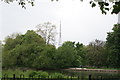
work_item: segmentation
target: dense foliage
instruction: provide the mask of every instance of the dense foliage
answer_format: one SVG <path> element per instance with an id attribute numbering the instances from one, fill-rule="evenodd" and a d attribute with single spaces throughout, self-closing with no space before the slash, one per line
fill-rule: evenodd
<path id="1" fill-rule="evenodd" d="M 2 48 L 3 50 L 3 68 L 19 68 L 19 67 L 24 69 L 28 68 L 27 69 L 31 68 L 34 69 L 58 69 L 65 68 L 80 67 L 84 66 L 84 67 L 107 68 L 120 68 L 120 24 L 116 24 L 115 26 L 114 24 L 113 32 L 109 32 L 107 36 L 107 41 L 96 40 L 89 43 L 89 45 L 85 46 L 79 42 L 77 43 L 69 41 L 63 43 L 62 46 L 61 46 L 57 48 L 53 45 L 49 44 L 46 44 L 45 40 L 38 34 L 34 31 L 32 30 L 28 30 L 24 35 L 20 34 L 18 34 L 15 36 L 8 36 L 5 41 L 5 43 Z"/>
<path id="2" fill-rule="evenodd" d="M 81 56 L 83 51 L 82 50 L 83 45 L 78 43 L 76 45 L 75 42 L 67 42 L 63 43 L 63 45 L 57 49 L 56 49 L 54 45 L 46 44 L 46 43 L 43 38 L 34 31 L 32 30 L 28 30 L 26 34 L 22 35 L 18 35 L 15 37 L 14 38 L 9 36 L 10 37 L 6 38 L 5 43 L 3 50 L 3 68 L 14 68 L 21 67 L 26 68 L 43 69 L 52 69 L 61 68 L 78 67 L 82 62 L 82 58 Z"/>
<path id="3" fill-rule="evenodd" d="M 93 66 L 98 68 L 102 67 L 106 67 L 107 65 L 107 54 L 105 46 L 105 42 L 100 40 L 95 40 L 94 42 L 90 42 L 90 43 L 87 47 L 86 60 L 86 62 L 88 66 Z"/>
<path id="4" fill-rule="evenodd" d="M 111 67 L 115 67 L 120 68 L 120 24 L 116 24 L 115 26 L 114 24 L 113 30 L 112 28 L 113 32 L 109 32 L 107 38 L 107 43 L 106 43 L 108 51 L 109 51 L 109 56 L 108 61 L 109 59 L 109 64 Z"/>
<path id="5" fill-rule="evenodd" d="M 59 68 L 64 68 L 75 67 L 79 67 L 79 66 L 82 62 L 82 53 L 83 55 L 82 50 L 83 49 L 79 50 L 81 49 L 77 50 L 77 48 L 82 48 L 83 47 L 82 44 L 77 43 L 76 45 L 75 42 L 72 42 L 68 41 L 64 43 L 63 44 L 63 45 L 57 49 L 57 51 L 55 55 L 55 60 L 56 58 L 55 62 L 56 60 L 56 67 Z"/>
<path id="6" fill-rule="evenodd" d="M 16 36 L 16 38 L 14 39 L 10 37 L 7 38 L 4 46 L 3 53 L 3 67 L 25 67 L 34 68 L 34 67 L 38 68 L 45 67 L 45 65 L 49 63 L 50 60 L 47 60 L 51 57 L 47 58 L 47 55 L 45 57 L 45 54 L 49 54 L 48 52 L 51 52 L 53 48 L 54 50 L 55 48 L 55 47 L 51 45 L 46 45 L 45 42 L 41 36 L 35 33 L 37 32 L 33 31 L 29 31 L 29 29 L 25 35 L 20 35 Z M 46 46 L 50 46 L 51 49 L 47 48 L 49 49 L 45 49 L 48 47 Z M 36 64 L 34 63 L 38 62 L 40 63 Z M 44 61 L 42 61 L 40 60 L 44 59 Z"/>

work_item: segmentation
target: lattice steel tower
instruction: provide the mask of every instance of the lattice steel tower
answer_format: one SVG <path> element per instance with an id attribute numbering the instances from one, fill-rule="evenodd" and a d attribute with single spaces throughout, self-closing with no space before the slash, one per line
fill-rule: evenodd
<path id="1" fill-rule="evenodd" d="M 60 23 L 59 32 L 59 40 L 58 47 L 62 45 L 62 41 L 61 30 L 61 21 L 60 19 Z"/>

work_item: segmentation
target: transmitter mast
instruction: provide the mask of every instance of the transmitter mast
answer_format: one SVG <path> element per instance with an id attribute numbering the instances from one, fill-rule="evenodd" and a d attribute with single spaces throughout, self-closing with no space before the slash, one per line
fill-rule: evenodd
<path id="1" fill-rule="evenodd" d="M 60 19 L 60 23 L 59 32 L 59 40 L 58 47 L 62 45 L 62 41 L 61 32 L 61 21 Z"/>

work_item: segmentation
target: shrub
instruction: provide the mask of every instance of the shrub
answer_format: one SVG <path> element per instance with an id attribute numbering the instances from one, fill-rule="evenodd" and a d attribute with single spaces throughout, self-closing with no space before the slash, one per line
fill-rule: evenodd
<path id="1" fill-rule="evenodd" d="M 64 78 L 64 75 L 60 73 L 53 73 L 51 76 L 54 78 Z"/>
<path id="2" fill-rule="evenodd" d="M 37 71 L 32 71 L 31 73 L 30 71 L 29 77 L 36 77 L 34 76 L 38 75 Z"/>
<path id="3" fill-rule="evenodd" d="M 39 71 L 38 73 L 37 71 L 37 75 L 43 78 L 45 78 L 49 76 L 50 75 L 46 72 Z"/>

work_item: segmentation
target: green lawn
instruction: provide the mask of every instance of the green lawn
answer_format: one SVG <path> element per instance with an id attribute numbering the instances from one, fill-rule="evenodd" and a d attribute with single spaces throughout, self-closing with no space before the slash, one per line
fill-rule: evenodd
<path id="1" fill-rule="evenodd" d="M 58 76 L 62 78 L 62 77 L 66 77 L 62 74 L 60 73 L 53 73 L 49 74 L 48 72 L 42 71 L 28 70 L 24 71 L 19 69 L 14 70 L 10 69 L 6 70 L 3 70 L 2 74 L 3 72 L 3 77 L 6 73 L 8 76 L 9 77 L 13 77 L 13 73 L 14 75 L 15 73 L 16 77 L 20 77 L 21 74 L 25 76 L 23 77 L 29 77 L 30 75 L 36 77 L 38 77 L 40 75 L 42 77 L 46 77 L 51 76 L 55 78 L 59 77 Z"/>

